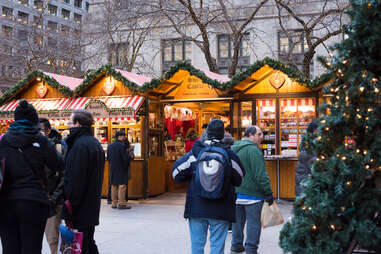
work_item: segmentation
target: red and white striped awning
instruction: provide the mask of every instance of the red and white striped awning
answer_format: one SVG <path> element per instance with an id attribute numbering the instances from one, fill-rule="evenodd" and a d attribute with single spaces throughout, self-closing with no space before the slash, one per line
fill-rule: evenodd
<path id="1" fill-rule="evenodd" d="M 273 99 L 269 100 L 257 100 L 257 106 L 262 107 L 275 107 L 275 100 Z"/>
<path id="2" fill-rule="evenodd" d="M 298 99 L 281 99 L 280 101 L 280 105 L 281 107 L 292 106 L 313 106 L 315 105 L 314 100 L 313 98 L 302 98 Z"/>
<path id="3" fill-rule="evenodd" d="M 71 110 L 81 109 L 85 109 L 89 101 L 93 99 L 99 100 L 105 103 L 106 107 L 109 109 L 116 109 L 114 108 L 123 109 L 121 108 L 129 109 L 132 111 L 137 112 L 141 106 L 144 101 L 144 96 L 135 95 L 134 96 L 124 97 L 99 97 L 95 98 L 81 97 L 76 98 L 70 102 L 70 103 L 66 109 Z"/>
<path id="4" fill-rule="evenodd" d="M 70 100 L 70 98 L 63 98 L 59 99 L 46 99 L 28 100 L 29 103 L 32 104 L 37 111 L 42 111 L 57 110 L 59 111 L 65 109 L 65 107 L 69 104 Z M 0 111 L 14 111 L 18 105 L 18 104 L 20 100 L 12 100 L 12 101 L 0 107 Z"/>

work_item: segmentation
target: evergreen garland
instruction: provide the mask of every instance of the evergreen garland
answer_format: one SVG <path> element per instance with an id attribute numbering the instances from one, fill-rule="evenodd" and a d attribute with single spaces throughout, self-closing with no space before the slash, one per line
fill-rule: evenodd
<path id="1" fill-rule="evenodd" d="M 79 96 L 90 86 L 94 84 L 94 82 L 103 76 L 111 76 L 122 83 L 125 87 L 129 88 L 130 90 L 134 92 L 138 92 L 140 91 L 139 86 L 135 83 L 130 81 L 124 77 L 121 73 L 117 71 L 109 65 L 105 65 L 100 68 L 94 71 L 88 73 L 83 81 L 79 86 L 75 88 L 73 92 L 75 96 Z"/>
<path id="2" fill-rule="evenodd" d="M 33 79 L 40 78 L 44 81 L 48 83 L 49 85 L 50 86 L 56 89 L 61 93 L 68 97 L 72 96 L 72 91 L 67 87 L 60 84 L 53 78 L 47 75 L 40 71 L 33 71 L 28 73 L 27 73 L 26 77 L 18 81 L 15 85 L 11 87 L 1 96 L 0 101 L 0 105 L 4 104 L 6 102 L 10 99 L 14 97 L 20 92 L 28 87 Z"/>

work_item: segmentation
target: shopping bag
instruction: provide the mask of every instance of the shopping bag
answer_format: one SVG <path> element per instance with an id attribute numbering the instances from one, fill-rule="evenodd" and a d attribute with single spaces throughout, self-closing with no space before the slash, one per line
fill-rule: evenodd
<path id="1" fill-rule="evenodd" d="M 83 233 L 70 228 L 62 224 L 60 226 L 59 242 L 58 247 L 59 245 L 58 254 L 80 254 L 82 253 L 82 249 Z"/>
<path id="2" fill-rule="evenodd" d="M 261 213 L 261 223 L 263 228 L 279 225 L 284 223 L 284 219 L 279 209 L 278 205 L 274 202 L 273 203 L 270 207 L 267 202 L 264 202 Z"/>

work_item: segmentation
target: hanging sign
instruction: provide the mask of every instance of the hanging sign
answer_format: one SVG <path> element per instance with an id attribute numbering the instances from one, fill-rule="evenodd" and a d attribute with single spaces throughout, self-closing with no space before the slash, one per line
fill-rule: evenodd
<path id="1" fill-rule="evenodd" d="M 106 81 L 103 85 L 103 90 L 107 95 L 111 95 L 114 91 L 115 89 L 115 85 L 113 80 L 111 76 L 109 77 L 109 81 Z"/>
<path id="2" fill-rule="evenodd" d="M 41 98 L 44 98 L 48 91 L 48 88 L 42 83 L 36 87 L 36 91 L 37 95 Z"/>
<path id="3" fill-rule="evenodd" d="M 218 95 L 214 88 L 213 88 L 209 85 L 202 82 L 202 80 L 194 76 L 189 76 L 181 85 L 178 90 L 178 91 L 174 97 L 176 99 L 188 99 L 209 98 L 216 98 L 219 96 Z"/>
<path id="4" fill-rule="evenodd" d="M 281 88 L 284 84 L 286 80 L 284 75 L 283 74 L 282 75 L 279 71 L 274 74 L 270 76 L 269 81 L 272 86 L 276 89 L 277 89 Z"/>

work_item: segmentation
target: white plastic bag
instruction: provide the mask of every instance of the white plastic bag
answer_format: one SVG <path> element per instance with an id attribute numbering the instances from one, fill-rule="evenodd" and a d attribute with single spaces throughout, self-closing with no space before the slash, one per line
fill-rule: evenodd
<path id="1" fill-rule="evenodd" d="M 270 207 L 267 202 L 264 202 L 261 213 L 261 223 L 263 228 L 274 226 L 276 226 L 284 223 L 284 219 L 279 209 L 278 205 L 274 202 L 273 203 Z"/>

